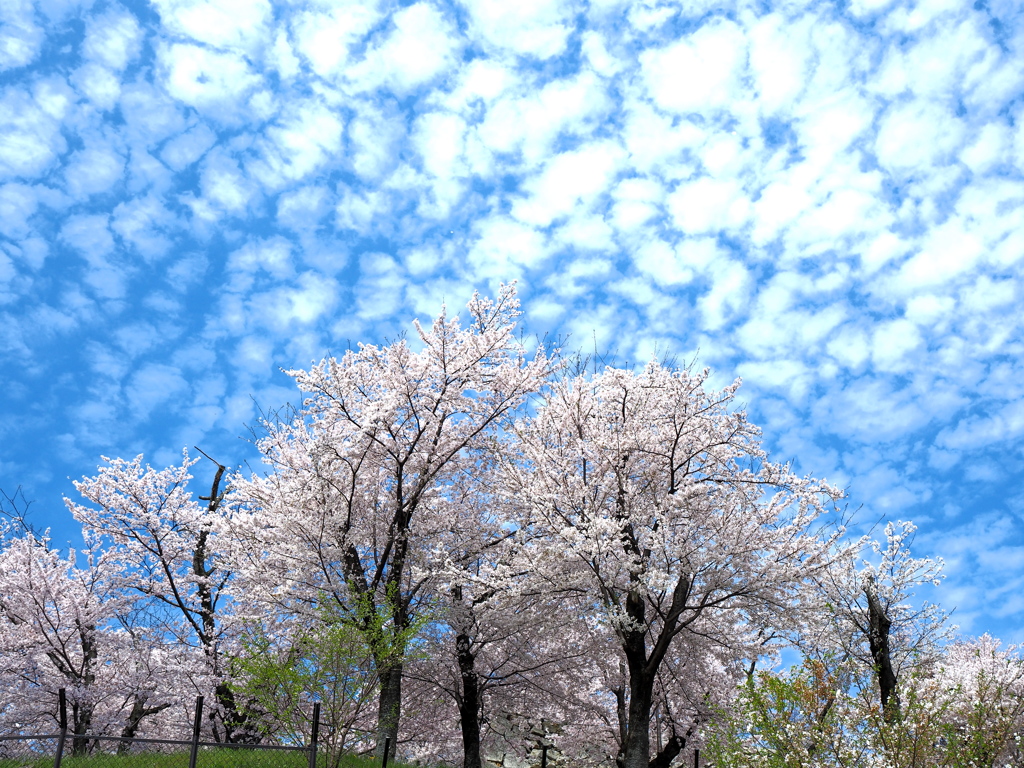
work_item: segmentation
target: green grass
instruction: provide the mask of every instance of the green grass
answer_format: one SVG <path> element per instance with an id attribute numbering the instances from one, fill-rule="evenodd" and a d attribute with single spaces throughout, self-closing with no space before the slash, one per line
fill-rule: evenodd
<path id="1" fill-rule="evenodd" d="M 306 768 L 309 760 L 303 753 L 274 750 L 222 749 L 202 749 L 198 755 L 197 768 Z M 125 755 L 96 754 L 80 757 L 64 756 L 60 768 L 188 768 L 189 752 L 176 753 L 141 753 Z M 52 768 L 53 756 L 18 759 L 0 759 L 0 768 Z M 347 755 L 342 757 L 341 768 L 379 768 L 379 761 L 369 758 Z M 414 768 L 402 763 L 388 762 L 388 768 Z M 318 755 L 317 768 L 326 768 L 326 756 Z"/>

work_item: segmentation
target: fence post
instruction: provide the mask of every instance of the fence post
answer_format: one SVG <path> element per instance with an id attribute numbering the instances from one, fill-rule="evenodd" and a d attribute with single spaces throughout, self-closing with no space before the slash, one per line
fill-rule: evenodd
<path id="1" fill-rule="evenodd" d="M 65 689 L 61 688 L 58 692 L 59 702 L 59 722 L 60 728 L 56 753 L 54 763 L 54 768 L 60 768 L 61 764 L 63 751 L 66 738 L 67 726 L 66 693 Z"/>
<path id="2" fill-rule="evenodd" d="M 694 748 L 694 768 L 699 768 L 699 760 L 700 752 L 699 748 Z"/>
<path id="3" fill-rule="evenodd" d="M 200 732 L 201 730 L 201 722 L 204 696 L 198 696 L 196 700 L 196 707 L 191 745 L 189 763 L 188 768 L 196 768 Z"/>
<path id="4" fill-rule="evenodd" d="M 389 758 L 390 748 L 390 737 L 385 738 L 385 748 L 381 768 L 387 768 Z"/>
<path id="5" fill-rule="evenodd" d="M 316 762 L 318 738 L 320 709 L 320 703 L 316 702 L 313 706 L 311 734 L 309 748 L 309 761 L 308 768 L 316 768 Z"/>

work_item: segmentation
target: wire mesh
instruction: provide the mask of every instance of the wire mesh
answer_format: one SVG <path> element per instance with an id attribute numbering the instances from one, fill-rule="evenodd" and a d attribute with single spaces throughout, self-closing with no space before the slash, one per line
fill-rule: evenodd
<path id="1" fill-rule="evenodd" d="M 156 752 L 153 745 L 132 743 L 127 749 L 109 749 L 95 750 L 84 756 L 66 758 L 62 761 L 61 768 L 188 768 L 190 753 L 188 745 L 178 747 L 176 751 L 161 750 Z M 308 753 L 304 751 L 287 751 L 256 749 L 251 747 L 201 746 L 197 752 L 196 768 L 308 768 Z"/>
<path id="2" fill-rule="evenodd" d="M 0 768 L 51 768 L 57 748 L 58 736 L 0 736 Z"/>

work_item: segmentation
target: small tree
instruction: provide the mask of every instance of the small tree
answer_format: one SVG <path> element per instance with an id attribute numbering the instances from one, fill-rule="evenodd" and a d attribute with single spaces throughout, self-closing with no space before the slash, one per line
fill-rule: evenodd
<path id="1" fill-rule="evenodd" d="M 115 587 L 134 596 L 144 605 L 149 627 L 195 651 L 192 675 L 197 691 L 212 689 L 217 706 L 210 708 L 210 723 L 214 739 L 229 742 L 249 742 L 258 737 L 247 725 L 245 707 L 237 702 L 228 683 L 225 613 L 233 607 L 228 592 L 232 574 L 222 568 L 214 526 L 224 494 L 221 484 L 226 467 L 218 465 L 209 495 L 195 500 L 189 490 L 192 468 L 198 461 L 184 452 L 182 463 L 159 471 L 144 463 L 141 455 L 131 460 L 105 458 L 97 476 L 83 478 L 74 485 L 89 504 L 64 501 L 87 535 L 102 541 L 123 566 Z"/>
<path id="2" fill-rule="evenodd" d="M 910 602 L 916 587 L 926 584 L 941 584 L 943 563 L 939 560 L 912 558 L 910 551 L 916 526 L 907 520 L 885 525 L 885 542 L 862 540 L 863 547 L 871 550 L 875 562 L 865 558 L 858 564 L 852 552 L 835 559 L 821 579 L 823 612 L 799 644 L 812 655 L 823 651 L 838 651 L 859 661 L 874 672 L 882 708 L 890 722 L 899 717 L 900 701 L 898 684 L 901 673 L 927 663 L 935 658 L 941 645 L 956 627 L 947 626 L 948 615 L 939 606 L 925 602 L 919 609 Z"/>
<path id="3" fill-rule="evenodd" d="M 373 660 L 388 655 L 388 649 L 369 647 L 363 621 L 355 622 L 333 609 L 329 600 L 320 604 L 310 616 L 286 617 L 274 623 L 267 619 L 247 622 L 241 635 L 241 651 L 231 662 L 235 689 L 264 714 L 263 723 L 269 735 L 282 736 L 292 743 L 307 739 L 311 731 L 312 703 L 320 702 L 321 737 L 327 747 L 328 765 L 337 768 L 344 752 L 365 746 L 372 730 L 367 717 L 378 692 L 379 682 Z M 418 629 L 417 625 L 398 638 L 404 646 Z M 379 614 L 366 620 L 384 624 L 390 617 Z M 386 637 L 382 627 L 376 636 Z M 363 610 L 373 610 L 367 602 Z"/>
<path id="4" fill-rule="evenodd" d="M 958 641 L 947 646 L 943 655 L 935 664 L 934 680 L 948 702 L 941 740 L 946 745 L 949 764 L 955 768 L 993 768 L 1004 765 L 1021 765 L 1024 754 L 1024 684 L 1024 661 L 1020 657 L 1016 646 L 1001 648 L 1001 642 L 985 634 L 979 638 Z"/>
<path id="5" fill-rule="evenodd" d="M 863 670 L 832 655 L 819 659 L 805 659 L 802 665 L 782 674 L 765 670 L 750 675 L 738 691 L 737 699 L 731 707 L 721 709 L 710 722 L 706 733 L 708 762 L 718 768 L 852 768 L 866 764 L 871 751 L 866 738 L 866 723 L 860 708 L 858 689 L 871 681 Z"/>
<path id="6" fill-rule="evenodd" d="M 101 549 L 95 539 L 87 536 L 83 552 L 69 551 L 65 557 L 51 546 L 47 532 L 6 538 L 0 529 L 0 679 L 0 708 L 7 728 L 51 730 L 57 720 L 57 691 L 64 687 L 68 692 L 72 754 L 83 755 L 89 747 L 88 733 L 119 719 L 120 711 L 114 702 L 146 693 L 136 685 L 130 660 L 126 658 L 127 635 L 117 630 L 118 614 L 129 610 L 126 602 L 112 586 L 121 570 L 115 554 Z M 155 712 L 140 712 L 138 719 Z"/>

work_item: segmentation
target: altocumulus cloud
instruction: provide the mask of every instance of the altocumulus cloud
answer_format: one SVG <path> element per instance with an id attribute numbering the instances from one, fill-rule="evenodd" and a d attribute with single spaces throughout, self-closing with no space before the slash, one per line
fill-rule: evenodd
<path id="1" fill-rule="evenodd" d="M 723 381 L 742 374 L 746 401 L 778 454 L 848 487 L 863 519 L 913 517 L 923 553 L 949 556 L 947 597 L 965 630 L 1021 637 L 1024 544 L 1019 486 L 1024 478 L 1021 276 L 1024 250 L 1024 11 L 1010 0 L 855 0 L 851 2 L 680 2 L 603 0 L 304 2 L 156 0 L 149 4 L 12 0 L 0 4 L 0 348 L 4 361 L 0 482 L 6 490 L 22 484 L 60 533 L 59 496 L 104 453 L 173 461 L 183 444 L 198 443 L 228 464 L 251 458 L 239 436 L 257 412 L 295 398 L 280 372 L 356 342 L 392 339 L 408 322 L 518 278 L 531 333 L 571 334 L 568 346 L 614 351 L 620 361 L 642 361 L 654 354 L 700 359 Z"/>

